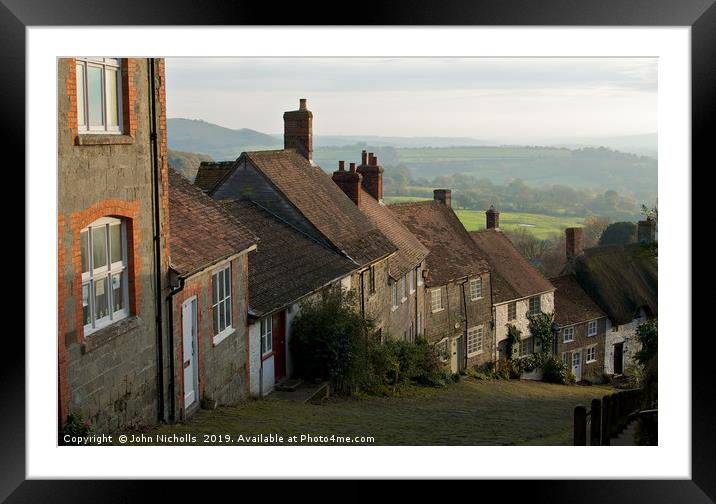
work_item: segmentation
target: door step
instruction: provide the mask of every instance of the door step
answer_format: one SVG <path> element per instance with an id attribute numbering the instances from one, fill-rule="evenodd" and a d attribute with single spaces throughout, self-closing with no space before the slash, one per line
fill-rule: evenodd
<path id="1" fill-rule="evenodd" d="M 274 386 L 274 389 L 278 391 L 293 392 L 297 389 L 303 384 L 303 380 L 299 379 L 284 379 L 279 383 Z"/>

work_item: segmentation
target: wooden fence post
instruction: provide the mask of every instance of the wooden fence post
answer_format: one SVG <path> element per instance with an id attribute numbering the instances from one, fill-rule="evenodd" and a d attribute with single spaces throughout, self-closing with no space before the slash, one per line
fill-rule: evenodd
<path id="1" fill-rule="evenodd" d="M 610 409 L 610 395 L 604 395 L 602 401 L 602 411 L 601 434 L 601 445 L 610 445 L 609 421 Z"/>
<path id="2" fill-rule="evenodd" d="M 576 405 L 574 412 L 574 446 L 586 446 L 587 435 L 586 432 L 586 408 L 581 405 Z"/>
<path id="3" fill-rule="evenodd" d="M 601 426 L 601 399 L 593 399 L 591 402 L 591 411 L 590 415 L 591 419 L 590 432 L 590 446 L 600 446 Z"/>

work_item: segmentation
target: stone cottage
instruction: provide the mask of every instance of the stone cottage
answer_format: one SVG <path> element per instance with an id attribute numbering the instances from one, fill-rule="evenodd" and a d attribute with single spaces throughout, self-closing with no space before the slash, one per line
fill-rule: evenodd
<path id="1" fill-rule="evenodd" d="M 473 241 L 451 207 L 451 189 L 435 189 L 434 200 L 390 205 L 389 208 L 405 226 L 429 251 L 422 274 L 425 285 L 425 338 L 440 348 L 453 372 L 458 372 L 470 367 L 477 367 L 494 360 L 495 345 L 492 321 L 492 291 L 490 269 L 487 262 L 476 249 Z"/>
<path id="2" fill-rule="evenodd" d="M 108 432 L 135 425 L 155 423 L 166 418 L 168 370 L 168 351 L 165 343 L 167 314 L 161 300 L 168 294 L 168 247 L 169 231 L 164 60 L 151 58 L 94 58 L 78 57 L 58 59 L 58 398 L 58 422 L 61 429 L 71 414 L 78 414 L 90 422 L 97 432 Z"/>
<path id="3" fill-rule="evenodd" d="M 577 381 L 585 380 L 594 383 L 602 383 L 605 364 L 605 349 L 608 319 L 606 315 L 582 288 L 576 278 L 570 274 L 550 279 L 556 290 L 554 295 L 555 305 L 555 322 L 560 326 L 555 335 L 555 354 L 568 366 Z"/>
<path id="4" fill-rule="evenodd" d="M 392 274 L 398 276 L 397 282 L 392 281 L 389 258 L 399 252 L 399 248 L 383 233 L 373 212 L 364 212 L 358 199 L 365 195 L 376 203 L 366 199 L 365 203 L 375 210 L 382 191 L 382 186 L 378 164 L 364 164 L 359 184 L 354 184 L 355 194 L 347 194 L 340 180 L 330 176 L 312 161 L 312 112 L 307 109 L 306 101 L 302 99 L 298 110 L 284 113 L 284 150 L 245 152 L 233 163 L 201 163 L 195 183 L 216 200 L 249 198 L 302 233 L 353 262 L 356 267 L 350 279 L 350 288 L 356 292 L 356 306 L 366 318 L 373 322 L 378 333 L 408 338 L 417 331 L 417 313 L 406 308 L 393 311 L 392 285 L 408 282 L 408 299 L 417 299 L 410 293 L 408 268 L 417 272 L 421 260 L 418 253 L 406 267 L 405 259 L 396 259 Z"/>
<path id="5" fill-rule="evenodd" d="M 215 404 L 233 404 L 249 396 L 249 333 L 247 328 L 249 251 L 256 249 L 256 237 L 217 203 L 177 172 L 169 169 L 169 205 L 171 232 L 170 241 L 170 261 L 172 289 L 168 296 L 168 322 L 173 331 L 169 336 L 168 346 L 174 350 L 170 364 L 170 391 L 169 420 L 185 419 L 200 406 L 201 402 Z"/>
<path id="6" fill-rule="evenodd" d="M 300 313 L 301 302 L 319 295 L 323 289 L 335 286 L 350 289 L 351 275 L 358 267 L 354 262 L 294 227 L 258 204 L 245 199 L 241 200 L 222 200 L 221 204 L 229 212 L 247 226 L 260 240 L 258 247 L 249 257 L 249 307 L 248 311 L 249 329 L 250 391 L 252 396 L 262 396 L 269 393 L 286 377 L 292 376 L 293 366 L 289 345 L 293 318 Z"/>
<path id="7" fill-rule="evenodd" d="M 520 357 L 530 355 L 541 349 L 530 333 L 528 314 L 549 313 L 554 312 L 554 287 L 519 251 L 499 227 L 499 211 L 492 207 L 486 211 L 486 229 L 470 232 L 471 237 L 480 253 L 489 263 L 492 269 L 492 299 L 494 311 L 497 358 L 506 358 L 506 346 L 509 324 L 514 326 L 521 332 L 521 341 L 517 352 Z"/>
<path id="8" fill-rule="evenodd" d="M 423 330 L 423 321 L 425 317 L 424 284 L 421 273 L 424 260 L 428 253 L 424 245 L 402 224 L 398 218 L 383 202 L 382 189 L 382 176 L 383 170 L 374 154 L 363 151 L 361 164 L 357 167 L 352 162 L 347 170 L 344 161 L 340 161 L 338 170 L 333 173 L 332 179 L 356 205 L 376 228 L 380 230 L 390 241 L 397 248 L 397 252 L 389 257 L 387 263 L 388 282 L 386 290 L 386 283 L 376 279 L 383 278 L 383 271 L 373 266 L 363 278 L 358 278 L 355 287 L 363 303 L 362 309 L 371 319 L 387 321 L 382 326 L 383 336 L 412 342 Z M 390 300 L 386 303 L 386 294 L 390 295 Z"/>
<path id="9" fill-rule="evenodd" d="M 582 228 L 567 228 L 566 233 L 566 243 L 567 263 L 562 274 L 573 274 L 579 284 L 603 311 L 607 316 L 604 364 L 604 371 L 607 375 L 622 374 L 632 363 L 634 353 L 640 348 L 635 338 L 635 330 L 641 323 L 658 315 L 658 279 L 657 260 L 649 240 L 654 234 L 640 229 L 638 236 L 642 238 L 642 242 L 622 246 L 618 245 L 603 246 L 583 249 L 581 234 Z"/>

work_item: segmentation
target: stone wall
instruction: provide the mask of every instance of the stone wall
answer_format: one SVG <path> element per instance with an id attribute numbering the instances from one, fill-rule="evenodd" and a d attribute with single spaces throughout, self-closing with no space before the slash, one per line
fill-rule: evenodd
<path id="1" fill-rule="evenodd" d="M 556 356 L 566 362 L 570 370 L 572 366 L 572 356 L 574 351 L 579 351 L 581 355 L 582 369 L 582 378 L 593 383 L 601 383 L 603 380 L 605 357 L 605 342 L 607 326 L 607 318 L 603 317 L 597 320 L 597 334 L 594 336 L 587 336 L 588 328 L 588 321 L 587 321 L 567 327 L 574 327 L 574 332 L 573 341 L 564 343 L 564 327 L 557 335 Z M 587 362 L 587 349 L 596 345 L 596 360 L 591 362 Z"/>

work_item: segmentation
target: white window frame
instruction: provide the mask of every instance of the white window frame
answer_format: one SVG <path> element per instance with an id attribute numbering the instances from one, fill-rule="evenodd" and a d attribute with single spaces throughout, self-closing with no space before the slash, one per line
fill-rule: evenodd
<path id="1" fill-rule="evenodd" d="M 122 134 L 123 116 L 123 97 L 121 60 L 114 58 L 77 58 L 74 70 L 76 76 L 78 71 L 81 71 L 82 83 L 77 82 L 77 125 L 79 134 Z M 101 68 L 102 74 L 101 99 L 102 103 L 102 126 L 89 126 L 89 103 L 87 82 L 88 68 Z M 107 76 L 109 72 L 116 72 L 117 126 L 107 126 L 107 118 L 110 105 L 107 101 Z M 80 105 L 82 102 L 83 117 L 79 117 Z"/>
<path id="2" fill-rule="evenodd" d="M 515 301 L 516 302 L 511 302 L 507 304 L 507 318 L 508 322 L 512 321 L 517 319 L 517 302 Z M 510 313 L 512 307 L 514 310 L 514 316 L 510 317 Z"/>
<path id="3" fill-rule="evenodd" d="M 260 332 L 261 356 L 264 357 L 273 351 L 272 344 L 272 317 L 270 314 L 269 316 L 262 318 L 260 322 Z"/>
<path id="4" fill-rule="evenodd" d="M 450 361 L 450 340 L 447 336 L 435 344 L 437 350 L 440 355 L 439 356 L 440 360 L 445 363 Z"/>
<path id="5" fill-rule="evenodd" d="M 442 289 L 440 288 L 430 289 L 430 303 L 431 313 L 436 313 L 442 311 L 444 308 L 442 302 Z"/>
<path id="6" fill-rule="evenodd" d="M 596 362 L 597 358 L 597 347 L 598 346 L 594 345 L 592 346 L 587 348 L 585 352 L 585 363 L 589 363 Z M 592 354 L 591 356 L 590 358 L 590 354 Z"/>
<path id="7" fill-rule="evenodd" d="M 413 294 L 416 290 L 416 280 L 417 270 L 413 269 L 409 274 L 410 278 L 410 294 Z"/>
<path id="8" fill-rule="evenodd" d="M 402 288 L 401 293 L 402 291 L 401 303 L 403 303 L 407 300 L 408 296 L 408 275 L 406 272 L 402 278 Z"/>
<path id="9" fill-rule="evenodd" d="M 211 282 L 212 319 L 213 343 L 216 345 L 228 336 L 234 331 L 233 324 L 232 302 L 233 278 L 231 263 L 230 262 L 212 271 Z M 225 280 L 227 273 L 229 278 L 229 291 L 224 293 L 224 297 L 219 299 L 219 289 L 218 278 L 221 277 L 225 289 Z M 219 328 L 215 327 L 214 320 L 218 320 L 220 315 L 220 306 L 224 304 L 224 311 L 225 315 L 223 324 L 219 320 Z M 214 315 L 215 309 L 217 312 L 216 318 Z M 223 325 L 224 329 L 219 329 Z"/>
<path id="10" fill-rule="evenodd" d="M 567 343 L 575 341 L 574 340 L 574 329 L 573 325 L 568 327 L 564 327 L 563 330 L 563 343 Z M 567 339 L 568 337 L 568 330 L 570 335 L 569 339 Z"/>
<path id="11" fill-rule="evenodd" d="M 418 286 L 423 285 L 422 271 L 422 265 L 418 265 L 417 269 L 416 267 L 417 284 Z"/>
<path id="12" fill-rule="evenodd" d="M 530 336 L 531 337 L 524 338 L 520 340 L 518 352 L 519 352 L 519 357 L 523 357 L 534 354 L 534 339 Z"/>
<path id="13" fill-rule="evenodd" d="M 563 352 L 562 355 L 562 362 L 566 365 L 570 364 L 569 363 L 569 357 L 568 352 Z"/>
<path id="14" fill-rule="evenodd" d="M 473 301 L 480 300 L 483 296 L 483 286 L 482 277 L 470 279 L 470 286 L 469 284 L 470 292 L 470 299 Z"/>
<path id="15" fill-rule="evenodd" d="M 467 346 L 468 358 L 483 353 L 484 347 L 484 333 L 483 326 L 482 325 L 469 328 L 467 334 Z"/>
<path id="16" fill-rule="evenodd" d="M 83 250 L 80 244 L 81 254 L 86 253 L 88 272 L 82 272 L 82 297 L 81 301 L 84 309 L 84 291 L 87 287 L 87 304 L 90 315 L 90 324 L 84 324 L 84 312 L 83 316 L 83 333 L 85 337 L 97 331 L 129 316 L 128 275 L 128 258 L 125 220 L 109 217 L 104 217 L 95 221 L 80 231 L 80 241 L 83 233 L 87 233 L 87 249 Z M 94 268 L 92 230 L 105 227 L 106 266 Z M 97 283 L 106 278 L 106 297 L 108 305 L 108 315 L 96 320 L 95 305 L 95 291 Z M 111 263 L 111 239 L 110 226 L 120 225 L 120 244 L 121 260 Z M 114 304 L 114 291 L 111 280 L 115 277 L 120 277 L 120 281 L 124 287 L 122 295 L 122 301 L 123 309 L 115 311 L 112 308 Z"/>
<path id="17" fill-rule="evenodd" d="M 398 305 L 398 281 L 396 280 L 391 280 L 393 279 L 389 280 L 390 284 L 391 302 L 392 311 L 393 310 L 397 309 Z"/>
<path id="18" fill-rule="evenodd" d="M 588 322 L 587 333 L 587 337 L 592 337 L 596 336 L 598 331 L 598 327 L 597 320 L 593 320 Z"/>
<path id="19" fill-rule="evenodd" d="M 534 296 L 529 298 L 528 305 L 528 312 L 532 315 L 536 315 L 540 313 L 541 313 L 541 295 L 537 295 L 539 296 Z M 537 310 L 533 310 L 533 300 L 537 300 L 536 301 L 538 305 Z"/>

